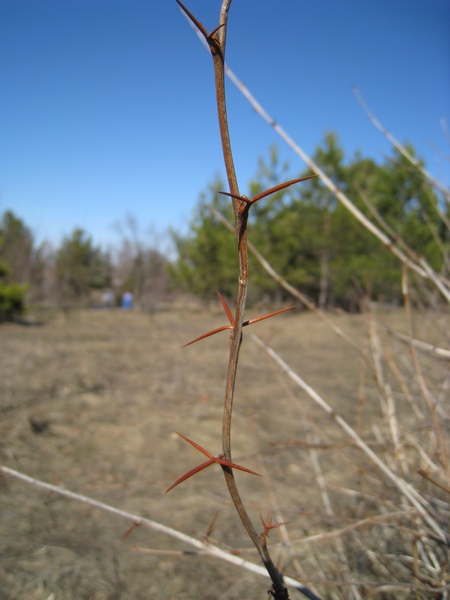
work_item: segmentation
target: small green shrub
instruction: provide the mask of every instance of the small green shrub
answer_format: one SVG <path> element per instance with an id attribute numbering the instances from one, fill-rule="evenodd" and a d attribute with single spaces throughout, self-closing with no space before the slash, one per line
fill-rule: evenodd
<path id="1" fill-rule="evenodd" d="M 16 283 L 8 283 L 7 278 L 9 273 L 9 269 L 7 265 L 3 263 L 0 263 L 0 322 L 10 320 L 23 314 L 25 309 L 25 297 L 27 290 L 27 285 Z"/>

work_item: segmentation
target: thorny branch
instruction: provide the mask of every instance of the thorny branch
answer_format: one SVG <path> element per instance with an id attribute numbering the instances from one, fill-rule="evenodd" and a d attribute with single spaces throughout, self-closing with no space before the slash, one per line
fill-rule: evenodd
<path id="1" fill-rule="evenodd" d="M 239 260 L 239 281 L 234 321 L 231 332 L 229 358 L 224 405 L 222 433 L 222 446 L 224 459 L 231 463 L 231 424 L 235 385 L 242 335 L 249 277 L 247 230 L 248 213 L 252 202 L 276 190 L 271 190 L 249 202 L 247 198 L 240 195 L 234 164 L 228 125 L 225 88 L 225 53 L 228 16 L 231 0 L 223 0 L 220 15 L 219 24 L 209 35 L 201 23 L 177 0 L 180 7 L 201 33 L 209 48 L 213 59 L 218 120 L 225 166 L 235 219 L 235 231 L 237 240 Z M 228 465 L 221 464 L 231 498 L 248 534 L 259 553 L 273 583 L 273 596 L 278 600 L 285 600 L 289 598 L 288 592 L 283 583 L 282 577 L 275 566 L 269 553 L 265 541 L 258 534 L 247 512 L 240 496 L 232 470 Z M 318 598 L 307 589 L 304 594 L 311 598 Z"/>
<path id="2" fill-rule="evenodd" d="M 222 443 L 224 455 L 231 462 L 231 434 L 232 414 L 235 384 L 238 364 L 249 277 L 248 265 L 247 226 L 248 211 L 244 210 L 245 202 L 234 197 L 233 202 L 236 234 L 238 242 L 239 264 L 239 282 L 233 329 L 230 341 L 230 348 L 223 416 Z M 235 196 L 240 196 L 234 164 L 228 125 L 225 89 L 225 65 L 224 61 L 228 14 L 231 0 L 224 0 L 220 16 L 220 25 L 224 25 L 220 31 L 220 53 L 212 52 L 214 68 L 218 117 L 223 154 L 230 192 Z M 232 470 L 223 466 L 225 477 L 229 492 L 237 511 L 271 578 L 274 587 L 275 597 L 281 599 L 288 598 L 288 593 L 266 547 L 264 547 L 258 534 L 247 512 L 240 496 Z"/>

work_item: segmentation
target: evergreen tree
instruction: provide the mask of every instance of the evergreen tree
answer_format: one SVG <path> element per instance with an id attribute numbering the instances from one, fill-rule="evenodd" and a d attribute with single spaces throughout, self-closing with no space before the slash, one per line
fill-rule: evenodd
<path id="1" fill-rule="evenodd" d="M 58 283 L 60 299 L 65 303 L 74 301 L 79 302 L 87 299 L 90 290 L 103 288 L 110 286 L 111 268 L 109 257 L 98 248 L 94 246 L 91 237 L 80 228 L 76 228 L 69 237 L 65 237 L 56 255 L 55 270 L 55 275 Z"/>
<path id="2" fill-rule="evenodd" d="M 33 237 L 30 230 L 21 219 L 16 216 L 13 211 L 5 211 L 0 222 L 0 261 L 8 266 L 8 274 L 4 276 L 9 281 L 24 284 L 28 282 L 30 273 L 32 267 L 33 249 Z"/>
<path id="3" fill-rule="evenodd" d="M 355 218 L 317 178 L 282 190 L 252 206 L 249 219 L 249 238 L 279 274 L 311 298 L 321 307 L 341 306 L 356 311 L 362 295 L 377 300 L 396 302 L 401 301 L 401 265 L 396 257 Z M 387 233 L 394 243 L 407 245 L 418 255 L 423 255 L 437 272 L 444 266 L 449 247 L 446 230 L 439 216 L 438 198 L 418 171 L 397 152 L 380 164 L 358 154 L 348 162 L 336 135 L 329 131 L 314 153 L 313 159 L 326 173 L 336 186 L 343 190 L 359 209 Z M 216 192 L 225 187 L 217 180 L 201 198 L 187 236 L 174 235 L 178 256 L 172 272 L 176 283 L 182 282 L 189 291 L 203 297 L 210 296 L 218 289 L 227 294 L 234 294 L 235 261 L 234 256 L 235 237 L 215 219 L 209 208 L 210 204 L 233 222 L 231 202 Z M 270 148 L 268 163 L 260 158 L 257 176 L 251 181 L 249 197 L 293 177 L 287 173 L 288 165 L 280 163 L 276 148 Z M 281 298 L 287 295 L 250 255 L 252 282 L 249 292 L 249 301 Z M 306 171 L 297 176 L 301 177 L 310 174 Z"/>
<path id="4" fill-rule="evenodd" d="M 226 185 L 218 178 L 209 186 L 207 192 L 201 195 L 196 211 L 190 225 L 187 236 L 182 236 L 172 231 L 172 236 L 178 256 L 170 271 L 174 284 L 183 287 L 194 294 L 202 298 L 209 298 L 218 290 L 225 296 L 233 297 L 236 291 L 236 273 L 237 265 L 235 237 L 222 225 L 212 213 L 209 207 L 213 206 L 225 217 L 233 222 L 233 214 L 231 202 L 228 198 L 217 193 L 219 191 L 226 191 Z"/>

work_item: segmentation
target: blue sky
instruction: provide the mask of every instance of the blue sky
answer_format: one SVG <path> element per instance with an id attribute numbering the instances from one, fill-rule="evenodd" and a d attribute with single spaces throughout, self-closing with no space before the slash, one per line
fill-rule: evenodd
<path id="1" fill-rule="evenodd" d="M 169 227 L 185 232 L 201 190 L 217 175 L 224 172 L 215 113 L 212 62 L 173 0 L 0 0 L 0 213 L 9 208 L 26 222 L 39 242 L 46 238 L 56 245 L 77 226 L 82 227 L 103 247 L 120 241 L 115 225 L 132 214 L 143 231 L 163 232 Z M 446 0 L 257 0 L 234 0 L 230 8 L 227 63 L 267 110 L 307 153 L 312 153 L 328 129 L 336 131 L 349 159 L 357 150 L 379 161 L 390 152 L 389 142 L 370 124 L 351 91 L 355 84 L 379 120 L 401 141 L 411 141 L 435 178 L 450 183 L 450 166 L 442 155 L 450 152 L 440 121 L 444 116 L 450 130 L 450 3 Z M 242 194 L 256 172 L 258 157 L 267 156 L 270 145 L 277 142 L 282 160 L 290 160 L 292 177 L 303 168 L 302 164 L 229 82 L 229 122 Z M 220 0 L 186 0 L 186 5 L 209 30 L 216 26 Z"/>

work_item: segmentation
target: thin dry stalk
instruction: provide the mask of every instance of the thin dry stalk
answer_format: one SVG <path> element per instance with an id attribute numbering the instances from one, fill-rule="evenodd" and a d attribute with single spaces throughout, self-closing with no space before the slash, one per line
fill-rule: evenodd
<path id="1" fill-rule="evenodd" d="M 427 278 L 434 283 L 445 299 L 450 303 L 450 297 L 449 280 L 441 275 L 437 276 L 435 272 L 431 268 L 428 264 L 424 257 L 421 257 L 419 263 L 423 268 L 427 275 Z M 405 266 L 408 266 L 405 262 Z"/>
<path id="2" fill-rule="evenodd" d="M 327 515 L 332 521 L 335 527 L 337 522 L 332 506 L 323 474 L 318 457 L 317 450 L 310 448 L 309 451 L 310 458 L 316 477 L 317 484 L 319 488 L 323 504 Z M 345 577 L 346 581 L 351 581 L 351 574 L 344 546 L 341 537 L 337 537 L 335 540 L 337 552 L 340 559 Z M 352 597 L 356 600 L 361 600 L 361 596 L 356 586 L 351 586 L 351 591 Z M 310 439 L 310 435 L 307 434 L 307 439 Z"/>
<path id="3" fill-rule="evenodd" d="M 430 415 L 434 431 L 436 446 L 438 448 L 440 460 L 442 465 L 447 484 L 450 485 L 450 477 L 447 453 L 440 426 L 437 413 L 437 402 L 432 396 L 425 381 L 415 348 L 412 344 L 410 350 L 412 360 L 420 389 L 425 399 Z M 402 288 L 404 300 L 405 311 L 409 332 L 410 339 L 414 337 L 413 333 L 412 314 L 410 301 L 408 275 L 406 267 L 403 272 L 402 283 Z"/>
<path id="4" fill-rule="evenodd" d="M 405 516 L 405 511 L 404 509 L 401 510 L 369 517 L 362 519 L 355 523 L 339 528 L 337 528 L 330 532 L 316 534 L 292 541 L 293 548 L 294 547 L 304 544 L 326 542 L 336 537 L 342 537 L 347 533 L 363 529 L 367 529 L 385 525 L 392 520 L 395 521 Z M 406 514 L 412 516 L 414 509 L 409 509 Z M 356 495 L 360 495 L 359 492 L 355 492 Z"/>
<path id="5" fill-rule="evenodd" d="M 393 357 L 389 344 L 384 344 L 384 353 L 386 360 L 391 372 L 394 376 L 400 387 L 404 396 L 408 402 L 412 409 L 417 419 L 423 419 L 423 414 L 413 397 L 403 375 L 397 365 Z"/>
<path id="6" fill-rule="evenodd" d="M 372 357 L 374 363 L 375 369 L 376 382 L 380 393 L 378 396 L 380 403 L 381 413 L 384 419 L 387 421 L 388 410 L 387 406 L 385 385 L 381 361 L 379 338 L 377 337 L 374 325 L 374 317 L 372 313 L 369 313 L 369 333 Z"/>
<path id="7" fill-rule="evenodd" d="M 407 434 L 406 437 L 410 446 L 416 450 L 423 461 L 428 467 L 430 469 L 435 473 L 441 473 L 441 468 L 432 461 L 431 459 L 422 447 L 417 441 L 411 434 Z M 427 478 L 431 481 L 429 474 L 427 474 Z M 422 474 L 421 469 L 417 473 Z"/>
<path id="8" fill-rule="evenodd" d="M 382 406 L 382 412 L 389 429 L 394 447 L 395 454 L 394 456 L 393 469 L 398 459 L 404 475 L 409 474 L 407 463 L 400 440 L 399 425 L 396 414 L 395 401 L 392 392 L 391 387 L 385 379 L 382 363 L 382 348 L 375 323 L 375 317 L 372 312 L 369 315 L 369 331 L 372 350 L 373 360 L 375 366 L 376 380 L 380 394 L 379 395 L 380 401 L 384 398 Z"/>
<path id="9" fill-rule="evenodd" d="M 406 243 L 403 239 L 386 221 L 379 212 L 358 183 L 356 183 L 355 187 L 361 199 L 369 211 L 380 226 L 405 253 L 412 261 L 419 262 L 420 258 Z"/>
<path id="10" fill-rule="evenodd" d="M 375 117 L 368 107 L 358 90 L 354 85 L 353 92 L 359 103 L 374 126 L 379 129 L 398 151 L 434 186 L 443 192 L 448 201 L 450 201 L 450 191 L 430 174 L 427 170 L 423 168 L 419 161 L 409 153 L 405 147 L 399 143 L 396 139 Z M 439 210 L 439 214 L 449 229 L 450 227 L 450 223 L 443 214 Z"/>

